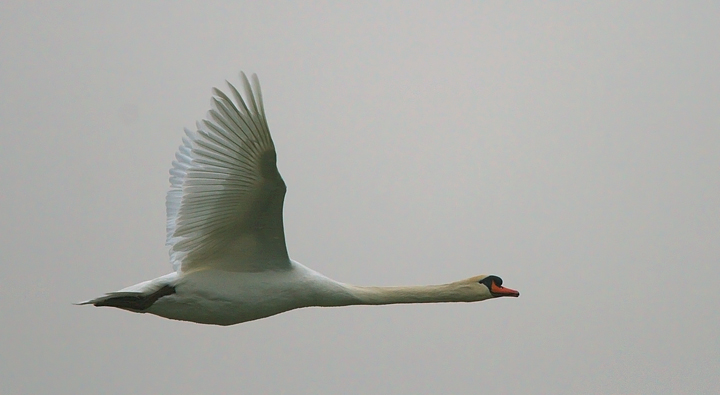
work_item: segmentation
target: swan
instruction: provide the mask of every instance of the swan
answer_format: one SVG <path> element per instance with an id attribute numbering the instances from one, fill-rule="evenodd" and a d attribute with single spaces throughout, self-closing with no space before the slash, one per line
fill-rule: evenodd
<path id="1" fill-rule="evenodd" d="M 282 215 L 286 186 L 276 166 L 276 151 L 268 129 L 258 77 L 253 73 L 251 83 L 242 71 L 240 77 L 245 97 L 228 81 L 229 91 L 234 100 L 217 88 L 213 89 L 212 108 L 194 131 L 187 129 L 170 171 L 170 188 L 166 198 L 167 222 L 167 243 L 174 272 L 77 304 L 113 307 L 139 313 L 148 313 L 171 319 L 226 326 L 263 318 L 302 307 L 319 306 L 378 305 L 405 303 L 472 302 L 507 296 L 518 297 L 520 292 L 502 286 L 502 279 L 494 275 L 482 275 L 442 285 L 384 287 L 358 286 L 335 281 L 289 258 L 286 247 Z"/>

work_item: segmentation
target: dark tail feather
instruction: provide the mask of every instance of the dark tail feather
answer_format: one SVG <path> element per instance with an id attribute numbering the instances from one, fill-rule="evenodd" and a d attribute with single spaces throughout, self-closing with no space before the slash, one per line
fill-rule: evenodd
<path id="1" fill-rule="evenodd" d="M 169 285 L 165 285 L 150 294 L 127 292 L 121 292 L 111 293 L 101 297 L 80 303 L 78 305 L 92 304 L 97 307 L 106 306 L 135 311 L 143 311 L 147 309 L 159 299 L 164 296 L 170 295 L 175 293 L 175 288 Z"/>

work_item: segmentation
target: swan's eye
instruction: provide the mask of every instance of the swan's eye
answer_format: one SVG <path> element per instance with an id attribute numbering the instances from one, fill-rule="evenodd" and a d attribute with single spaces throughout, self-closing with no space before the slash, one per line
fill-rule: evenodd
<path id="1" fill-rule="evenodd" d="M 479 281 L 479 284 L 485 285 L 488 289 L 491 289 L 493 284 L 499 285 L 502 284 L 502 280 L 498 277 L 494 275 L 488 275 L 488 276 Z"/>
<path id="2" fill-rule="evenodd" d="M 483 280 L 479 281 L 479 283 L 484 285 L 489 289 L 491 289 L 493 283 L 498 286 L 502 286 L 503 281 L 500 277 L 492 275 L 490 275 L 483 279 Z"/>

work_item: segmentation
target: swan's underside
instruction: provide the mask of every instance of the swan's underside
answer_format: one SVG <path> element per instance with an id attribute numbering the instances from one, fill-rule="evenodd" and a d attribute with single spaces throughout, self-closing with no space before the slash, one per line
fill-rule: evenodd
<path id="1" fill-rule="evenodd" d="M 174 273 L 81 303 L 118 308 L 138 313 L 148 313 L 171 319 L 217 325 L 230 325 L 266 317 L 301 307 L 318 306 L 341 306 L 360 302 L 344 286 L 294 261 L 289 261 L 290 270 L 255 272 L 232 272 L 212 269 L 179 274 Z"/>

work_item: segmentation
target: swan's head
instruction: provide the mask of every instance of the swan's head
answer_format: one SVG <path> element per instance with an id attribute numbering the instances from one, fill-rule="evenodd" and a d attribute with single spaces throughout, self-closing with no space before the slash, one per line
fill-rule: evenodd
<path id="1" fill-rule="evenodd" d="M 500 277 L 493 275 L 482 275 L 465 280 L 481 288 L 481 292 L 486 296 L 485 299 L 501 297 L 505 296 L 518 297 L 519 293 L 518 291 L 508 288 L 502 286 L 503 281 Z"/>

